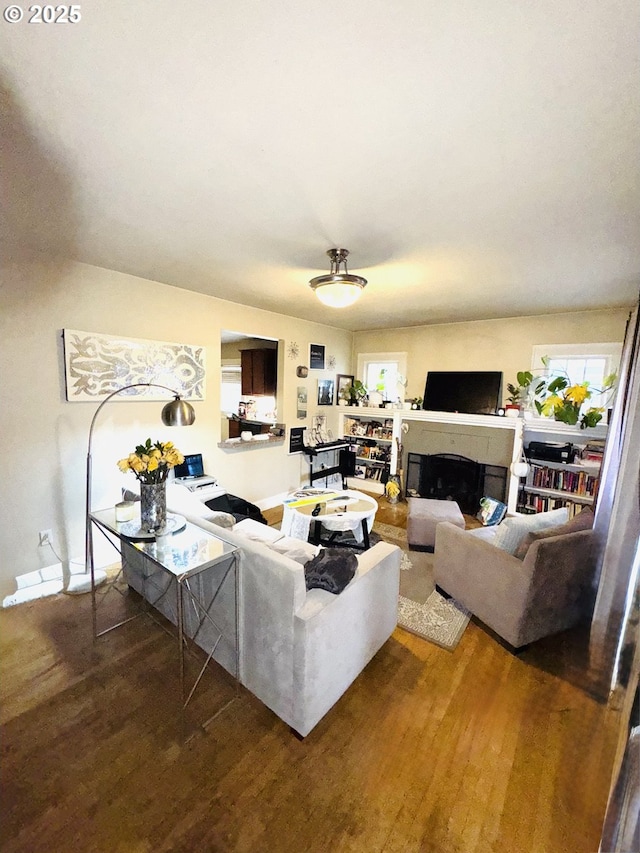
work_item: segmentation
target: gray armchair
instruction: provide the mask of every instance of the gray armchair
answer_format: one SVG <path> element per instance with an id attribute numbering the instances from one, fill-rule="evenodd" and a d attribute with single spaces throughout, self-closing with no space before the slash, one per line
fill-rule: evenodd
<path id="1" fill-rule="evenodd" d="M 497 547 L 485 537 L 489 530 L 464 531 L 444 521 L 436 527 L 434 578 L 436 586 L 459 602 L 513 648 L 518 649 L 546 636 L 571 628 L 588 616 L 592 602 L 592 584 L 596 565 L 593 533 L 589 528 L 572 532 L 548 531 L 529 545 L 523 559 Z"/>

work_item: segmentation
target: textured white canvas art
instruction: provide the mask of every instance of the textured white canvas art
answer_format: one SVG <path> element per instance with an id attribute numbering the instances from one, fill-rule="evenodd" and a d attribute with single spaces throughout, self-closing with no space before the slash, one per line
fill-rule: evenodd
<path id="1" fill-rule="evenodd" d="M 65 368 L 66 396 L 68 401 L 95 401 L 120 388 L 137 383 L 157 383 L 174 390 L 186 399 L 205 400 L 205 347 L 195 345 L 126 338 L 82 331 L 65 329 L 63 333 Z M 154 387 L 147 389 L 136 388 L 115 397 L 116 401 L 131 399 L 163 400 L 168 395 L 160 389 Z"/>

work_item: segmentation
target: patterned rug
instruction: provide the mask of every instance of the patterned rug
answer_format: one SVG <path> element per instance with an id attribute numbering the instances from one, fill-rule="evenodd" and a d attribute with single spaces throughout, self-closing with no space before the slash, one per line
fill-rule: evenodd
<path id="1" fill-rule="evenodd" d="M 465 630 L 470 618 L 469 612 L 452 599 L 446 599 L 434 589 L 433 576 L 433 554 L 409 550 L 405 529 L 381 523 L 374 522 L 374 530 L 383 540 L 399 546 L 402 550 L 400 594 L 398 608 L 398 625 L 408 631 L 448 650 L 455 649 Z"/>

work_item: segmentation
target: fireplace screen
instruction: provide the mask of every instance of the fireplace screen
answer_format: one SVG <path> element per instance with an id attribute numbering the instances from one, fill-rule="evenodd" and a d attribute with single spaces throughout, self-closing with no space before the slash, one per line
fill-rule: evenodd
<path id="1" fill-rule="evenodd" d="M 440 500 L 452 500 L 459 504 L 461 510 L 469 514 L 476 514 L 479 508 L 480 499 L 485 496 L 504 502 L 506 497 L 507 469 L 503 467 L 488 465 L 455 454 L 423 454 L 409 453 L 407 459 L 407 474 L 406 491 L 407 495 Z"/>

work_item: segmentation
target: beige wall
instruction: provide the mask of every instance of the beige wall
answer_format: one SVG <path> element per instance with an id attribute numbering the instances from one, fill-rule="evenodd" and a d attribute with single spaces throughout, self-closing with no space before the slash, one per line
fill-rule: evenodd
<path id="1" fill-rule="evenodd" d="M 85 265 L 32 264 L 3 270 L 0 286 L 0 360 L 3 395 L 0 424 L 2 430 L 4 499 L 1 504 L 2 558 L 0 565 L 0 596 L 15 591 L 14 577 L 57 562 L 48 548 L 38 548 L 38 530 L 52 528 L 55 548 L 62 557 L 83 558 L 86 441 L 95 403 L 66 402 L 61 331 L 66 328 L 128 337 L 199 344 L 206 346 L 207 400 L 195 404 L 197 421 L 192 428 L 168 429 L 160 423 L 161 402 L 111 402 L 101 413 L 94 435 L 93 508 L 111 506 L 119 499 L 121 486 L 134 483 L 132 475 L 121 475 L 115 462 L 146 438 L 171 440 L 184 452 L 203 452 L 207 471 L 217 476 L 224 487 L 254 501 L 263 501 L 298 486 L 307 467 L 301 455 L 288 456 L 286 446 L 256 447 L 242 451 L 223 451 L 216 446 L 220 438 L 220 329 L 238 330 L 252 336 L 268 336 L 284 341 L 280 354 L 282 380 L 279 395 L 283 402 L 279 417 L 288 426 L 309 424 L 315 410 L 317 378 L 350 372 L 352 333 L 239 305 L 119 273 Z M 309 343 L 321 343 L 336 360 L 333 371 L 310 371 L 308 379 L 299 380 L 295 374 L 297 364 L 308 364 Z M 296 386 L 308 386 L 309 408 L 307 421 L 296 421 Z M 337 424 L 337 407 L 322 407 L 335 431 Z M 300 347 L 299 357 L 290 358 L 287 350 L 292 341 Z M 116 553 L 103 549 L 100 558 L 111 563 Z"/>
<path id="2" fill-rule="evenodd" d="M 504 389 L 508 382 L 515 382 L 516 372 L 531 367 L 532 346 L 547 344 L 622 342 L 629 312 L 625 310 L 599 311 L 459 323 L 367 332 L 355 332 L 354 337 L 354 366 L 359 353 L 407 351 L 407 379 L 406 398 L 423 396 L 427 371 L 432 370 L 498 370 L 504 373 Z"/>

